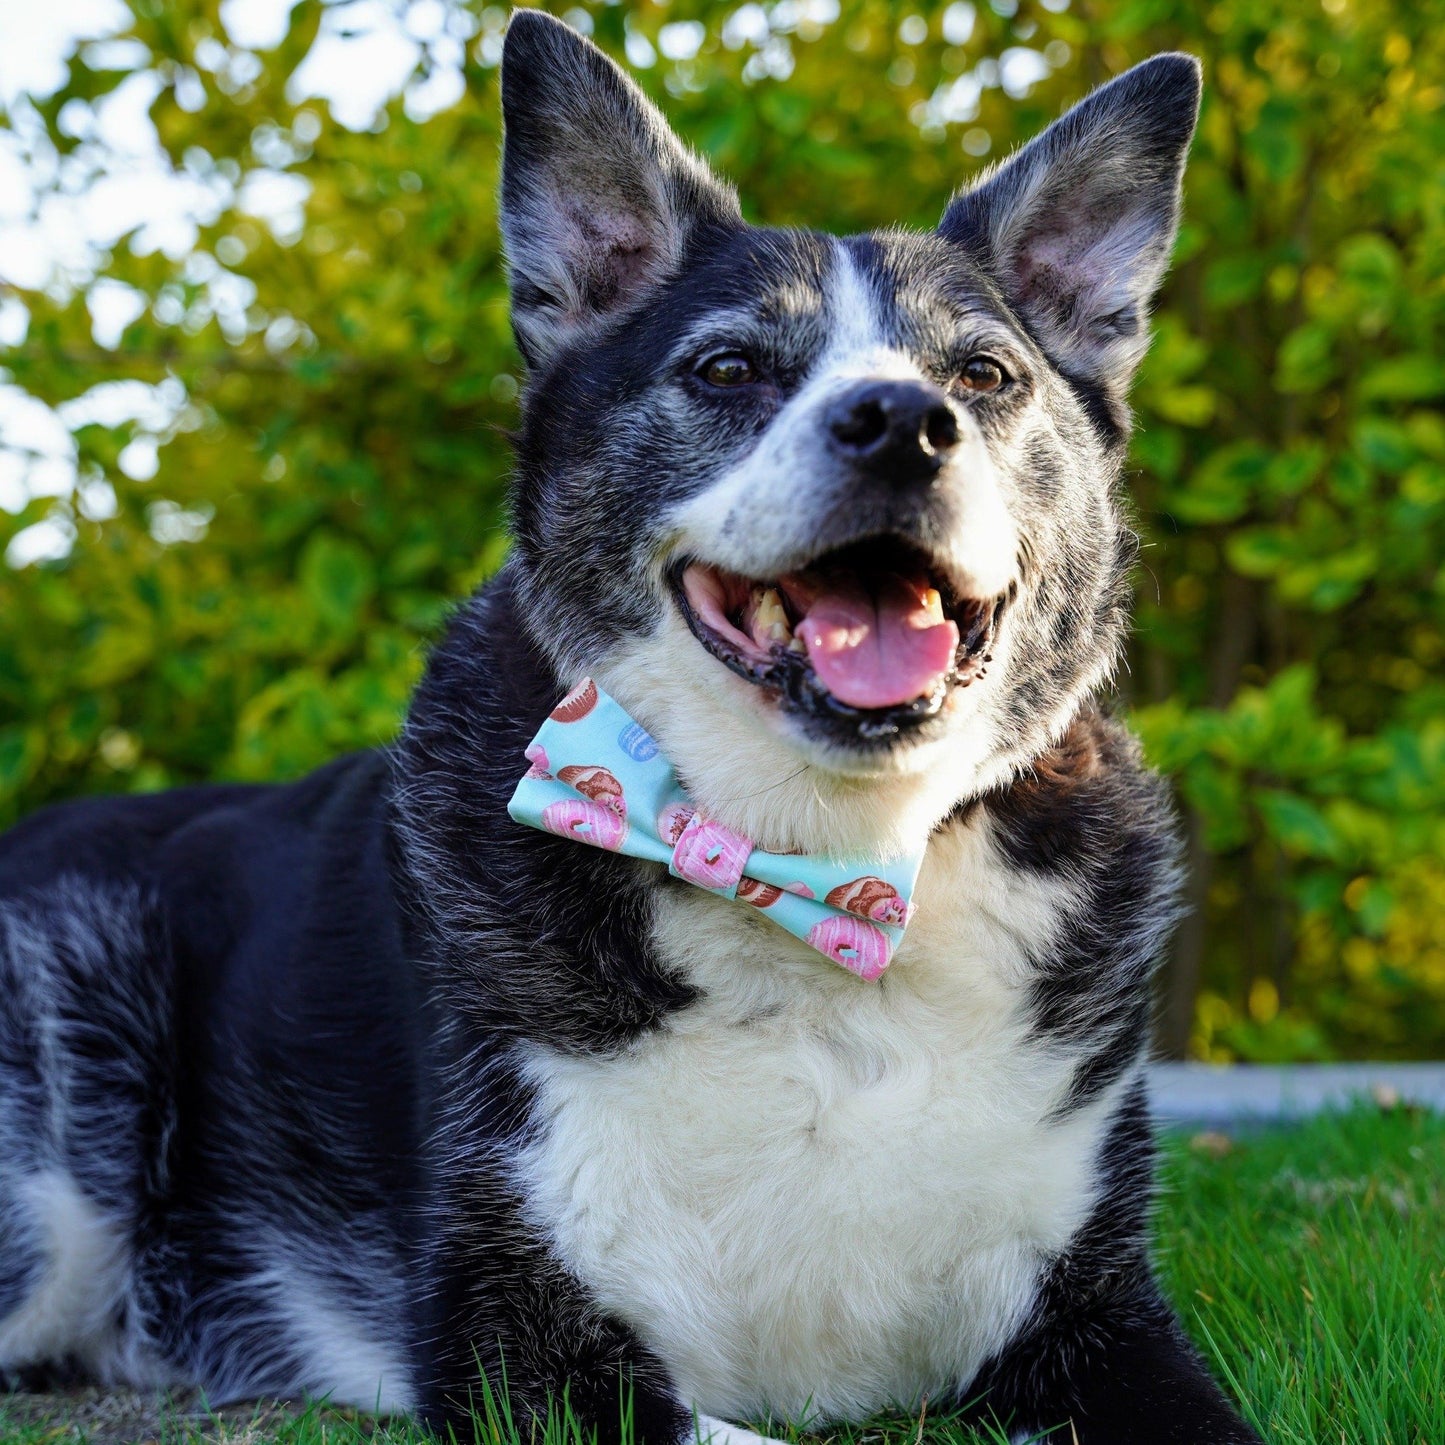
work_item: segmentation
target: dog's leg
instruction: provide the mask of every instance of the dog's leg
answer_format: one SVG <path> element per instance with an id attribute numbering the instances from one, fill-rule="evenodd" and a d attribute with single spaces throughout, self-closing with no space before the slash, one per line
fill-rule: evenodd
<path id="1" fill-rule="evenodd" d="M 694 1415 L 670 1382 L 666 1369 L 625 1324 L 603 1313 L 520 1215 L 514 1202 L 483 1172 L 467 1168 L 447 1183 L 442 1196 L 415 1366 L 418 1415 L 442 1440 L 483 1440 L 510 1423 L 526 1437 L 533 1426 L 571 1416 L 581 1435 L 606 1445 L 692 1445 Z"/>
<path id="2" fill-rule="evenodd" d="M 1151 1287 L 1125 1298 L 1113 1299 L 1050 1323 L 1007 1351 L 967 1392 L 978 1416 L 998 1420 L 1014 1441 L 1040 1437 L 1076 1445 L 1262 1445 L 1261 1438 L 1236 1412 L 1207 1371 L 1166 1302 Z"/>
<path id="3" fill-rule="evenodd" d="M 458 1442 L 492 1438 L 491 1417 L 513 1422 L 525 1437 L 532 1422 L 569 1414 L 582 1435 L 604 1445 L 773 1445 L 767 1437 L 697 1412 L 673 1383 L 665 1366 L 623 1322 L 604 1313 L 520 1215 L 513 1200 L 482 1172 L 469 1170 L 450 1181 L 438 1202 L 439 1229 L 421 1333 L 423 1344 L 416 1371 L 420 1417 L 444 1441 L 451 1430 Z"/>
<path id="4" fill-rule="evenodd" d="M 752 1431 L 706 1415 L 697 1415 L 693 1439 L 696 1445 L 778 1445 L 771 1437 L 760 1435 Z"/>
<path id="5" fill-rule="evenodd" d="M 134 1223 L 148 1203 L 147 1189 L 159 1172 L 159 1140 L 171 1119 L 164 1001 L 166 947 L 159 915 L 130 888 L 112 889 L 70 878 L 22 900 L 0 898 L 0 1387 L 78 1377 L 147 1384 L 160 1366 L 151 1357 L 135 1286 Z"/>

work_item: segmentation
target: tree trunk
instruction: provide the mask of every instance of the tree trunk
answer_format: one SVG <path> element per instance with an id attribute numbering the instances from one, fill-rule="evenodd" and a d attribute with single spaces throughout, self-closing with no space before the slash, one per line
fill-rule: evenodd
<path id="1" fill-rule="evenodd" d="M 1185 894 L 1188 911 L 1177 931 L 1171 956 L 1163 974 L 1163 998 L 1156 1025 L 1156 1053 L 1165 1058 L 1184 1059 L 1187 1055 L 1203 967 L 1208 929 L 1207 900 L 1213 873 L 1213 857 L 1204 845 L 1202 823 L 1193 808 L 1187 814 L 1186 865 L 1188 872 Z"/>

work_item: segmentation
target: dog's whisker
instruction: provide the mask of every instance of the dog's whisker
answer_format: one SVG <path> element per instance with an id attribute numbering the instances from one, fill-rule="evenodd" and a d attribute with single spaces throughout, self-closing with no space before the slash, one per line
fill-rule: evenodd
<path id="1" fill-rule="evenodd" d="M 723 805 L 751 801 L 786 787 L 812 770 L 812 764 L 804 763 L 793 772 L 763 787 L 751 792 L 732 795 L 718 800 Z"/>

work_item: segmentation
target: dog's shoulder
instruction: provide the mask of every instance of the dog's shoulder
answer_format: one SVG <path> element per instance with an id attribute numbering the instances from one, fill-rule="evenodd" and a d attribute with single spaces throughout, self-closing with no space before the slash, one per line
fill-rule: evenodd
<path id="1" fill-rule="evenodd" d="M 1113 865 L 1121 849 L 1136 851 L 1145 867 L 1170 867 L 1176 850 L 1174 820 L 1166 783 L 1145 764 L 1138 739 L 1124 724 L 1094 700 L 1083 703 L 1062 737 L 1008 784 L 971 807 L 982 807 L 993 821 L 1001 847 L 1014 865 L 1038 873 L 1081 872 L 1096 873 Z"/>
<path id="2" fill-rule="evenodd" d="M 384 753 L 350 754 L 291 784 L 202 786 L 144 795 L 77 800 L 39 811 L 0 839 L 0 914 L 46 918 L 44 953 L 59 950 L 64 927 L 83 922 L 102 947 L 119 946 L 130 919 L 144 919 L 147 942 L 131 961 L 132 972 L 173 980 L 177 1024 L 203 1034 L 223 1025 L 234 1039 L 269 1040 L 283 1026 L 303 1035 L 320 1017 L 336 1018 L 341 1007 L 363 1014 L 402 988 L 411 997 L 389 820 L 391 772 Z"/>
<path id="3" fill-rule="evenodd" d="M 995 847 L 1015 875 L 1066 890 L 1069 900 L 1051 937 L 1036 939 L 1027 994 L 1034 1035 L 1074 1054 L 1076 1062 L 1064 1111 L 1083 1106 L 1118 1081 L 1138 1059 L 1150 1033 L 1151 977 L 1181 912 L 1181 842 L 1167 782 L 1145 764 L 1137 737 L 1098 704 L 1090 701 L 1081 710 L 1062 739 L 1022 775 L 978 805 Z"/>
<path id="4" fill-rule="evenodd" d="M 146 871 L 168 839 L 198 819 L 253 797 L 260 789 L 238 786 L 199 786 L 143 795 L 78 798 L 39 809 L 0 835 L 0 896 L 14 896 L 45 888 L 58 876 L 80 875 L 106 882 L 131 882 Z"/>
<path id="5" fill-rule="evenodd" d="M 0 836 L 0 893 L 14 894 L 43 888 L 58 877 L 80 877 L 102 882 L 163 883 L 165 874 L 204 868 L 214 853 L 269 855 L 278 836 L 307 836 L 315 840 L 356 835 L 359 828 L 380 822 L 389 773 L 383 753 L 373 752 L 347 755 L 292 784 L 203 784 L 150 793 L 76 798 L 37 810 Z"/>

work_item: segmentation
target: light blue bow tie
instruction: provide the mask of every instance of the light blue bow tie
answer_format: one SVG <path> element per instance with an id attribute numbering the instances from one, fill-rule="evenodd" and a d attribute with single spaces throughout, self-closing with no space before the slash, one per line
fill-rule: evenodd
<path id="1" fill-rule="evenodd" d="M 748 903 L 836 963 L 868 981 L 877 978 L 889 964 L 911 913 L 910 901 L 923 853 L 898 859 L 837 861 L 805 854 L 777 854 L 754 848 L 751 840 L 700 814 L 683 791 L 673 768 L 644 729 L 589 679 L 558 703 L 525 752 L 531 768 L 519 782 L 507 809 L 514 820 L 576 841 L 667 865 L 673 875 L 724 897 Z"/>

